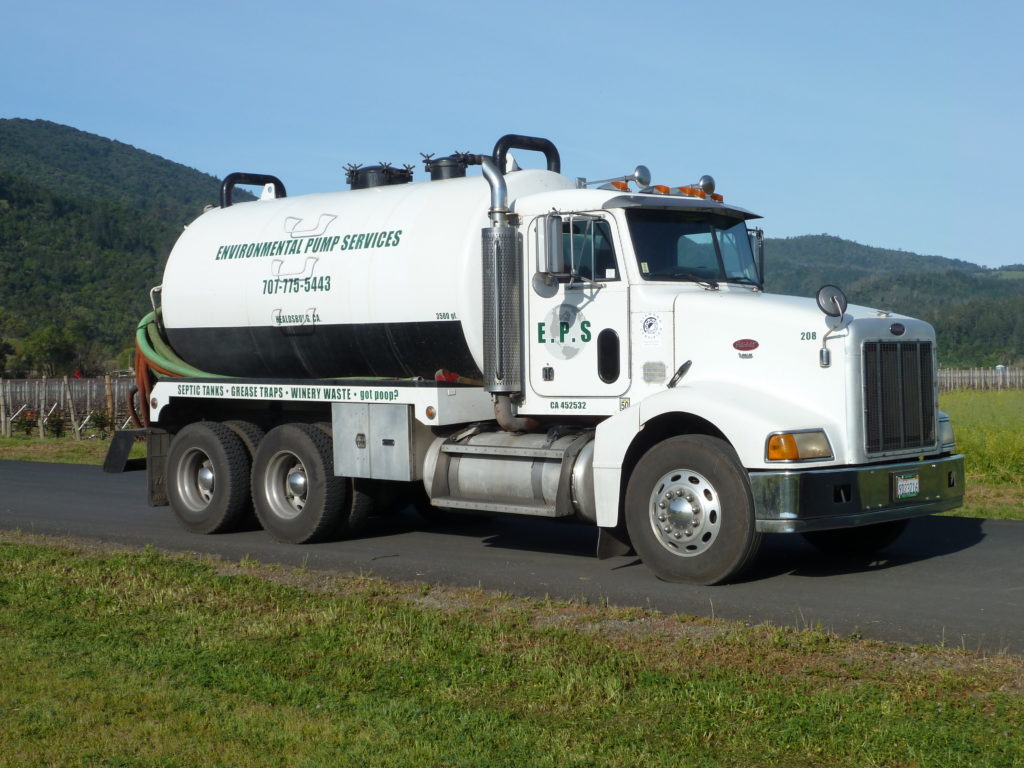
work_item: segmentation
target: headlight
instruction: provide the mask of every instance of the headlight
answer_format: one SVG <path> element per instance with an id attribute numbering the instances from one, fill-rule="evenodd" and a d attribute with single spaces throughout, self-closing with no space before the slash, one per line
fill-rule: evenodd
<path id="1" fill-rule="evenodd" d="M 951 422 L 950 417 L 946 414 L 940 411 L 939 416 L 938 427 L 939 441 L 943 452 L 948 452 L 952 453 L 956 451 L 956 444 L 954 431 Z"/>
<path id="2" fill-rule="evenodd" d="M 774 433 L 768 436 L 766 443 L 765 461 L 803 461 L 832 459 L 833 455 L 831 447 L 824 430 L 816 429 Z"/>

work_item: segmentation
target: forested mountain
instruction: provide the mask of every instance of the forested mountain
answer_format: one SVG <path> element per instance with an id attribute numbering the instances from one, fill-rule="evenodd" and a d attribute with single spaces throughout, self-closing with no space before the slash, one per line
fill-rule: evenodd
<path id="1" fill-rule="evenodd" d="M 129 365 L 135 324 L 149 306 L 148 289 L 160 281 L 165 258 L 183 226 L 220 197 L 218 179 L 124 144 L 50 122 L 0 118 L 0 376 L 33 373 L 65 374 L 77 369 L 89 374 Z M 1024 360 L 1024 264 L 993 271 L 959 260 L 870 247 L 826 235 L 769 240 L 766 247 L 769 291 L 812 297 L 823 283 L 840 284 L 852 302 L 924 318 L 937 327 L 941 365 L 1021 364 Z"/>
<path id="2" fill-rule="evenodd" d="M 30 368 L 51 374 L 81 369 L 91 373 L 110 366 L 109 359 L 131 344 L 132 329 L 147 306 L 149 288 L 160 281 L 161 263 L 180 231 L 180 227 L 107 202 L 65 198 L 24 179 L 0 171 L 0 340 L 6 336 L 21 353 L 7 366 L 23 370 Z"/>
<path id="3" fill-rule="evenodd" d="M 941 364 L 948 367 L 1024 363 L 1024 266 L 1018 265 L 992 270 L 959 260 L 870 247 L 826 235 L 781 239 L 769 239 L 766 244 L 767 286 L 769 291 L 812 297 L 820 286 L 828 282 L 841 286 L 851 302 L 923 318 L 937 327 Z"/>
<path id="4" fill-rule="evenodd" d="M 219 199 L 219 182 L 216 178 L 120 142 L 43 120 L 0 119 L 0 170 L 35 184 L 62 198 L 102 201 L 122 208 L 141 212 L 152 218 L 180 226 L 195 218 L 207 204 L 216 204 Z"/>
<path id="5" fill-rule="evenodd" d="M 220 197 L 218 179 L 115 141 L 45 121 L 0 119 L 0 375 L 24 374 L 30 371 L 67 374 L 76 369 L 88 374 L 130 364 L 123 352 L 132 345 L 134 326 L 148 307 L 148 289 L 159 282 L 167 254 L 184 225 Z"/>

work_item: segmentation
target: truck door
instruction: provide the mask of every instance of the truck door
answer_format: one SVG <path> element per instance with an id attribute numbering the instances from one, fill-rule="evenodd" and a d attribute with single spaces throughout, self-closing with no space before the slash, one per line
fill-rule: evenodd
<path id="1" fill-rule="evenodd" d="M 560 216 L 563 268 L 560 274 L 541 274 L 535 268 L 528 292 L 527 367 L 530 386 L 537 395 L 544 397 L 615 397 L 624 393 L 629 386 L 628 288 L 617 247 L 615 219 L 601 215 L 567 215 Z M 542 217 L 534 222 L 534 227 L 545 227 Z M 535 252 L 530 260 L 531 267 L 538 264 Z M 527 238 L 536 245 L 539 238 Z"/>

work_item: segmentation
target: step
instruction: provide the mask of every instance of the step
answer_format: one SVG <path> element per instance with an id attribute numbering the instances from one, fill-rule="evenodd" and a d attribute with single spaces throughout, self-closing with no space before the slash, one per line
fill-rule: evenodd
<path id="1" fill-rule="evenodd" d="M 513 502 L 499 502 L 469 499 L 448 496 L 431 498 L 431 505 L 456 510 L 468 510 L 553 518 L 566 516 L 558 513 L 555 506 L 529 503 Z"/>
<path id="2" fill-rule="evenodd" d="M 445 453 L 463 455 L 480 455 L 551 459 L 561 460 L 564 455 L 564 450 L 560 449 L 495 446 L 481 446 L 454 444 L 444 444 L 440 450 Z"/>

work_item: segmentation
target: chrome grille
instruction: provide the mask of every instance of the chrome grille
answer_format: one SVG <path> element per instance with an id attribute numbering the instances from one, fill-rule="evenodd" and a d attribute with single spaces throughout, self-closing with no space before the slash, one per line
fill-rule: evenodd
<path id="1" fill-rule="evenodd" d="M 865 450 L 870 454 L 894 452 L 934 446 L 936 422 L 934 351 L 932 343 L 927 341 L 912 341 L 890 342 L 874 341 L 863 344 L 863 371 L 865 426 Z"/>

